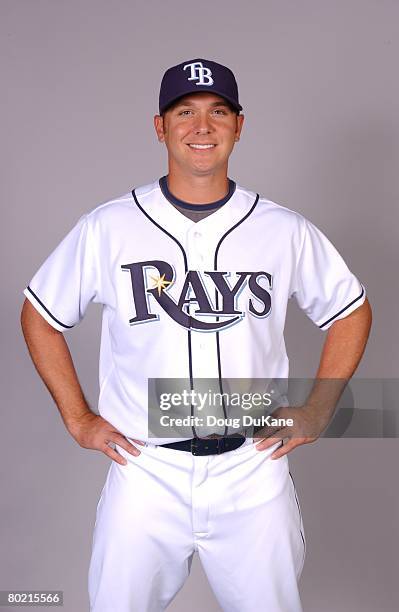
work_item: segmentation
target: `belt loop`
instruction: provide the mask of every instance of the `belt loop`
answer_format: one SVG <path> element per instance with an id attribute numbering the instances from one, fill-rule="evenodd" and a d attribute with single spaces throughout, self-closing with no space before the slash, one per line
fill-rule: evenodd
<path id="1" fill-rule="evenodd" d="M 219 454 L 223 453 L 225 446 L 225 438 L 220 438 L 219 440 L 218 438 L 218 443 L 217 454 Z"/>

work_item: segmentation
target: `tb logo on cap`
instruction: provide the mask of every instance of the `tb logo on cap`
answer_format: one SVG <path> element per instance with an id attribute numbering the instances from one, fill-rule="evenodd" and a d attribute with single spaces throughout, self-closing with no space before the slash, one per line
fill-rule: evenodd
<path id="1" fill-rule="evenodd" d="M 202 62 L 195 62 L 190 64 L 186 64 L 183 68 L 184 71 L 186 68 L 190 68 L 190 72 L 191 72 L 190 76 L 187 80 L 198 80 L 197 85 L 206 85 L 211 86 L 214 82 L 210 68 L 204 67 Z"/>

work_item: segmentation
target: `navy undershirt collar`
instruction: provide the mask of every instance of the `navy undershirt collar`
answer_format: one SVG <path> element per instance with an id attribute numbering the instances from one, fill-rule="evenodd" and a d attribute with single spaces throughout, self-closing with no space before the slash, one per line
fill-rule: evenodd
<path id="1" fill-rule="evenodd" d="M 236 183 L 232 180 L 228 178 L 229 187 L 228 192 L 225 197 L 221 199 L 211 203 L 203 204 L 196 204 L 188 203 L 175 197 L 169 190 L 167 182 L 167 176 L 165 175 L 159 179 L 160 188 L 165 198 L 169 200 L 173 205 L 181 207 L 190 210 L 199 212 L 202 210 L 211 210 L 216 209 L 222 206 L 231 198 L 235 191 L 236 187 Z"/>

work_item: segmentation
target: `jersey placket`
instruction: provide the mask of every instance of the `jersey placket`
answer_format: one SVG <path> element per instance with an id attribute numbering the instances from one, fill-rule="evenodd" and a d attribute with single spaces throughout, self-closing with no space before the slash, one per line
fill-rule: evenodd
<path id="1" fill-rule="evenodd" d="M 216 337 L 215 332 L 198 331 L 192 330 L 190 335 L 191 353 L 191 363 L 193 379 L 193 386 L 195 391 L 203 394 L 220 392 L 218 355 Z M 188 265 L 189 271 L 197 271 L 205 282 L 205 272 L 214 270 L 214 252 L 217 239 L 198 224 L 197 224 L 187 232 L 186 242 Z M 200 427 L 196 427 L 196 435 L 205 436 L 215 433 L 223 436 L 224 426 L 214 424 L 209 417 L 224 418 L 222 406 L 214 405 L 212 401 L 200 409 L 194 410 L 194 414 L 202 419 Z M 192 296 L 188 308 L 189 316 L 200 318 L 197 314 L 200 305 Z M 215 295 L 210 294 L 208 289 L 208 293 L 213 309 L 215 306 Z M 212 317 L 202 317 L 206 320 L 211 321 Z"/>

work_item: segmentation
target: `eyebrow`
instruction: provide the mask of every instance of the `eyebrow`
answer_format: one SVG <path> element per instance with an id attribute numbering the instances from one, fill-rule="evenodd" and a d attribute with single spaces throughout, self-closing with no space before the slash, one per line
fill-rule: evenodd
<path id="1" fill-rule="evenodd" d="M 187 98 L 187 99 L 176 102 L 176 107 L 185 106 L 196 105 L 195 100 L 191 98 Z M 227 102 L 223 100 L 219 101 L 211 102 L 210 106 L 212 107 L 216 107 L 223 106 L 227 108 L 229 108 L 229 106 Z"/>

